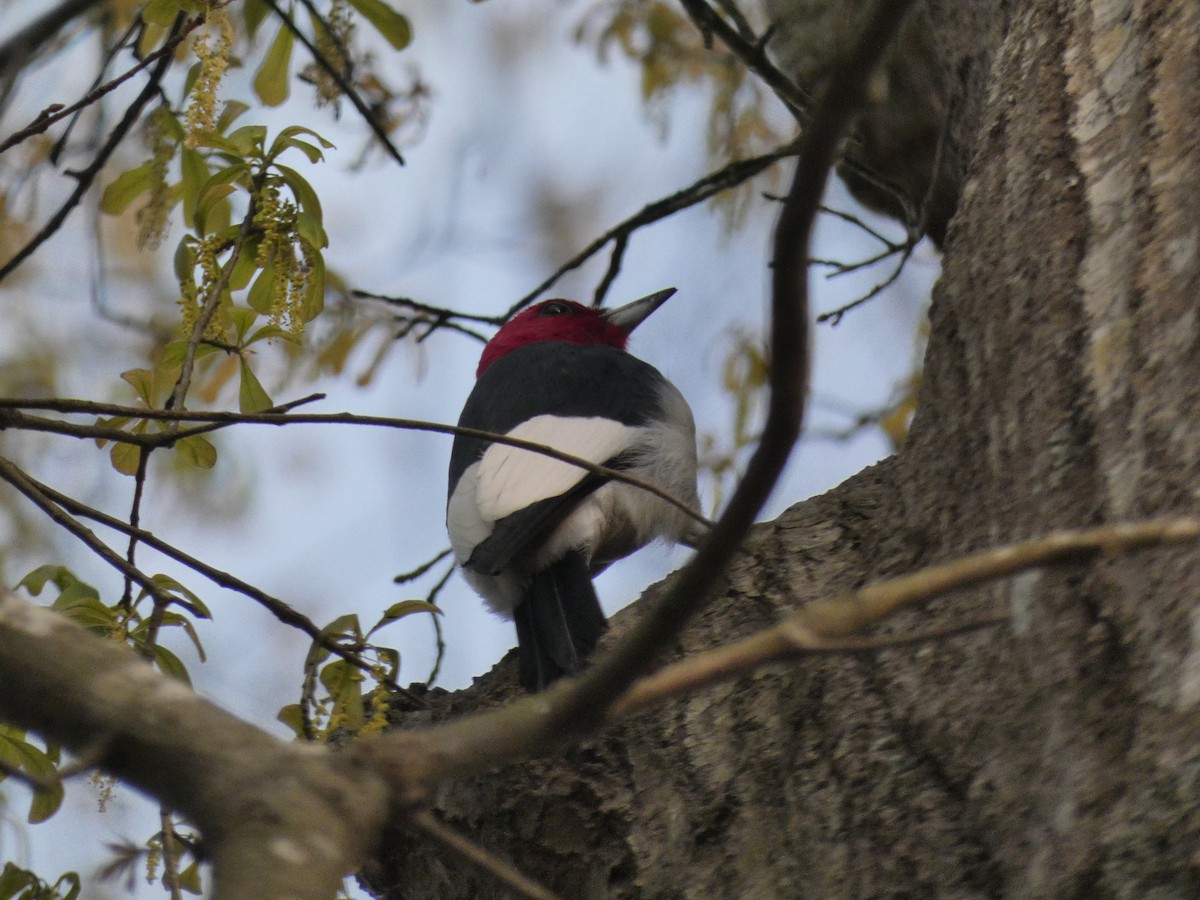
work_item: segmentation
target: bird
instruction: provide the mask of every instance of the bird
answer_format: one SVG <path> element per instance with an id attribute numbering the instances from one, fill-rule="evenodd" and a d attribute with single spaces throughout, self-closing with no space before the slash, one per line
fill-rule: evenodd
<path id="1" fill-rule="evenodd" d="M 533 694 L 562 677 L 579 675 L 608 626 L 591 579 L 610 564 L 659 538 L 678 542 L 696 539 L 694 520 L 676 506 L 636 486 L 596 474 L 548 455 L 458 432 L 450 455 L 446 523 L 453 551 L 466 579 L 494 612 L 516 622 L 520 683 Z M 680 391 L 651 365 L 626 352 L 630 333 L 677 291 L 671 287 L 612 310 L 561 299 L 544 300 L 511 318 L 485 346 L 478 365 L 475 384 L 458 419 L 458 426 L 531 441 L 653 483 L 694 511 L 698 506 L 696 439 L 693 413 Z"/>

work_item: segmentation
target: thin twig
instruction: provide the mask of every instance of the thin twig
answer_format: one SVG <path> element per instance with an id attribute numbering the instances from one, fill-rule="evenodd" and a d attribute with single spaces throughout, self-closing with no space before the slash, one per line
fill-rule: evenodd
<path id="1" fill-rule="evenodd" d="M 703 0 L 681 0 L 682 6 L 702 33 L 716 35 L 736 57 L 754 73 L 775 93 L 801 125 L 807 122 L 813 108 L 813 98 L 808 92 L 777 68 L 767 55 L 762 41 L 744 36 L 741 30 L 735 30 Z M 744 19 L 739 25 L 739 29 L 748 29 Z"/>
<path id="2" fill-rule="evenodd" d="M 817 655 L 876 653 L 880 651 L 943 641 L 953 637 L 1003 625 L 1009 621 L 1009 617 L 992 617 L 974 620 L 946 628 L 877 638 L 849 637 L 833 638 L 815 633 L 796 620 L 802 616 L 796 615 L 773 627 L 726 646 L 692 656 L 639 681 L 609 711 L 610 718 L 616 720 L 760 669 L 767 665 Z"/>
<path id="3" fill-rule="evenodd" d="M 139 457 L 134 479 L 134 494 L 132 500 L 129 519 L 130 528 L 137 529 L 140 523 L 140 511 L 151 448 L 139 448 Z M 125 578 L 123 594 L 119 604 L 122 609 L 132 610 L 132 579 L 127 576 Z M 130 566 L 135 566 L 137 539 L 136 535 L 130 535 L 127 548 L 126 559 Z"/>
<path id="4" fill-rule="evenodd" d="M 112 550 L 91 531 L 70 515 L 43 490 L 43 486 L 28 476 L 7 459 L 0 458 L 0 480 L 4 480 L 32 502 L 55 522 L 77 538 L 102 559 L 125 576 L 130 578 L 146 590 L 156 601 L 171 602 L 173 598 L 152 579 Z"/>
<path id="5" fill-rule="evenodd" d="M 817 315 L 817 323 L 823 323 L 830 320 L 833 326 L 839 324 L 843 316 L 848 312 L 868 302 L 892 285 L 897 279 L 903 270 L 914 249 L 915 245 L 906 246 L 896 267 L 888 277 L 877 284 L 867 293 L 837 309 Z"/>
<path id="6" fill-rule="evenodd" d="M 334 81 L 342 92 L 351 102 L 388 153 L 398 164 L 405 165 L 405 161 L 385 130 L 355 88 L 325 57 L 274 0 L 263 0 L 282 22 L 283 27 L 287 28 L 308 51 L 314 60 Z"/>
<path id="7" fill-rule="evenodd" d="M 255 197 L 261 186 L 259 182 L 261 175 L 254 178 L 255 183 L 251 191 L 247 210 L 227 258 L 210 288 L 188 338 L 178 379 L 167 404 L 170 409 L 182 411 L 186 409 L 186 399 L 194 369 L 196 352 L 216 311 L 246 242 L 250 236 L 258 210 Z"/>
<path id="8" fill-rule="evenodd" d="M 127 71 L 107 82 L 92 89 L 76 102 L 68 106 L 53 104 L 42 110 L 28 126 L 12 134 L 0 144 L 1 153 L 33 136 L 44 132 L 61 120 L 93 104 L 163 56 L 173 54 L 177 46 L 204 20 L 200 16 L 187 22 L 180 32 L 169 39 L 164 45 L 147 56 Z"/>
<path id="9" fill-rule="evenodd" d="M 0 457 L 0 479 L 8 482 L 32 500 L 56 522 L 81 538 L 106 561 L 123 573 L 130 568 L 128 563 L 96 538 L 94 534 L 74 520 L 68 513 L 90 519 L 128 536 L 136 536 L 140 542 L 191 569 L 219 586 L 244 595 L 266 609 L 279 621 L 304 633 L 315 643 L 365 672 L 373 675 L 375 667 L 327 636 L 312 620 L 287 604 L 228 573 L 215 568 L 167 543 L 145 529 L 134 528 L 124 521 L 97 510 L 32 478 L 6 459 Z M 163 596 L 168 600 L 172 599 L 152 579 L 133 568 L 134 579 L 156 597 Z M 425 702 L 389 678 L 382 683 L 420 707 L 425 707 Z M 90 536 L 84 539 L 80 532 Z"/>
<path id="10" fill-rule="evenodd" d="M 435 841 L 456 858 L 473 866 L 494 878 L 515 894 L 527 900 L 559 900 L 558 896 L 525 875 L 512 865 L 439 820 L 430 811 L 422 810 L 412 814 L 409 819 L 413 827 Z"/>
<path id="11" fill-rule="evenodd" d="M 501 316 L 486 316 L 461 312 L 420 302 L 410 298 L 385 295 L 363 290 L 355 289 L 350 291 L 351 295 L 358 298 L 377 300 L 394 305 L 403 306 L 418 312 L 422 312 L 439 319 L 455 318 L 460 320 L 469 321 L 496 326 L 503 324 L 505 318 Z"/>
<path id="12" fill-rule="evenodd" d="M 404 584 L 416 580 L 425 574 L 430 570 L 438 563 L 447 557 L 453 552 L 451 548 L 445 548 L 431 559 L 424 562 L 414 569 L 397 575 L 393 578 L 393 582 L 397 584 Z"/>
<path id="13" fill-rule="evenodd" d="M 798 145 L 793 140 L 769 152 L 746 160 L 736 161 L 708 174 L 682 190 L 651 203 L 601 235 L 573 257 L 564 263 L 532 290 L 513 304 L 501 318 L 503 322 L 532 302 L 567 273 L 581 266 L 610 242 L 629 235 L 638 228 L 651 224 L 704 201 L 753 177 L 780 160 L 796 155 Z"/>
<path id="14" fill-rule="evenodd" d="M 136 434 L 114 428 L 94 425 L 79 425 L 30 416 L 15 409 L 23 401 L 0 401 L 0 430 L 8 428 L 56 433 L 78 438 L 112 440 L 146 448 L 168 445 L 181 439 L 238 423 L 279 425 L 298 424 L 343 424 L 393 428 L 474 437 L 535 452 L 580 468 L 591 474 L 637 487 L 667 502 L 705 528 L 712 523 L 698 511 L 663 488 L 646 480 L 539 443 L 484 430 L 416 420 L 349 414 L 288 414 L 268 413 L 252 414 L 143 409 L 105 404 L 86 404 L 93 409 L 102 407 L 111 411 L 106 414 L 169 421 L 208 421 L 212 424 L 156 434 Z"/>
<path id="15" fill-rule="evenodd" d="M 65 0 L 57 6 L 47 11 L 0 44 L 0 77 L 10 77 L 47 42 L 72 20 L 94 7 L 102 5 L 106 0 Z"/>
<path id="16" fill-rule="evenodd" d="M 180 882 L 179 864 L 182 854 L 183 848 L 177 838 L 174 828 L 174 820 L 172 811 L 167 806 L 161 806 L 159 811 L 162 840 L 161 845 L 162 849 L 163 871 L 161 879 L 163 885 L 168 891 L 172 900 L 183 900 Z"/>
<path id="17" fill-rule="evenodd" d="M 619 275 L 625 252 L 628 246 L 629 234 L 621 234 L 614 239 L 608 267 L 594 293 L 593 306 L 601 306 L 609 289 Z"/>
<path id="18" fill-rule="evenodd" d="M 916 643 L 1012 621 L 1011 616 L 983 619 L 933 633 L 871 639 L 854 637 L 860 632 L 902 611 L 928 602 L 952 591 L 977 586 L 1028 570 L 1088 559 L 1097 555 L 1127 552 L 1154 546 L 1195 541 L 1200 537 L 1200 518 L 1180 518 L 1057 532 L 1029 541 L 993 548 L 873 584 L 802 608 L 777 625 L 729 645 L 690 657 L 636 683 L 612 708 L 610 715 L 616 718 L 774 662 L 815 653 L 875 651 L 904 643 Z"/>
<path id="19" fill-rule="evenodd" d="M 60 229 L 68 216 L 80 202 L 116 148 L 125 138 L 139 118 L 144 107 L 157 94 L 158 86 L 173 58 L 171 54 L 164 54 L 150 72 L 149 79 L 110 134 L 90 164 L 83 170 L 73 173 L 76 179 L 76 186 L 68 197 L 37 234 L 0 267 L 0 282 L 9 275 Z M 182 17 L 178 17 L 172 36 L 183 27 Z"/>
<path id="20" fill-rule="evenodd" d="M 440 615 L 430 616 L 435 632 L 435 660 L 429 675 L 426 680 L 426 684 L 430 686 L 435 685 L 445 655 L 446 647 L 443 628 Z M 457 567 L 457 560 L 447 567 L 446 571 L 436 584 L 432 587 L 426 597 L 426 602 L 436 606 L 438 596 L 447 583 Z"/>

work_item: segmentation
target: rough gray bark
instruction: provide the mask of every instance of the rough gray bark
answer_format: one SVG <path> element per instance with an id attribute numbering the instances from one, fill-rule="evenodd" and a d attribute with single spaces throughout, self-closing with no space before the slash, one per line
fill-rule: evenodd
<path id="1" fill-rule="evenodd" d="M 759 673 L 625 723 L 559 759 L 536 762 L 443 788 L 436 803 L 443 817 L 568 897 L 738 898 L 811 897 L 1193 897 L 1200 878 L 1200 559 L 1187 549 L 1163 550 L 1025 577 L 940 602 L 894 628 L 954 622 L 981 613 L 1009 613 L 1009 628 L 866 658 L 820 658 Z M 973 155 L 930 314 L 932 329 L 919 413 L 904 452 L 758 528 L 721 598 L 688 632 L 680 652 L 712 647 L 771 624 L 788 608 L 864 581 L 1054 529 L 1194 510 L 1200 478 L 1200 62 L 1200 7 L 1189 0 L 1031 0 L 1010 5 L 985 70 L 962 73 L 974 92 L 958 108 L 979 111 Z M 498 896 L 488 879 L 445 864 L 429 848 L 398 832 L 368 876 L 382 896 L 443 899 Z M 511 659 L 463 693 L 440 697 L 439 716 L 494 704 L 515 692 Z"/>

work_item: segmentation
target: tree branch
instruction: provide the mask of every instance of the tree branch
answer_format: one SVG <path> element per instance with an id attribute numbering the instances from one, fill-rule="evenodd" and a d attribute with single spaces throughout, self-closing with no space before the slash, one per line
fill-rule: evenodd
<path id="1" fill-rule="evenodd" d="M 157 673 L 123 645 L 89 635 L 57 613 L 0 592 L 0 718 L 82 753 L 101 735 L 113 736 L 100 761 L 103 769 L 179 811 L 201 829 L 216 874 L 215 899 L 263 897 L 326 898 L 333 896 L 347 871 L 364 858 L 387 817 L 386 788 L 377 777 L 339 757 L 308 746 L 281 742 L 203 699 L 182 684 Z"/>
<path id="2" fill-rule="evenodd" d="M 84 169 L 74 174 L 77 183 L 69 196 L 38 233 L 0 267 L 0 282 L 4 279 L 59 230 L 69 215 L 80 202 L 111 155 L 133 127 L 147 103 L 157 94 L 159 85 L 174 56 L 170 54 L 165 54 L 157 62 L 143 88 L 112 131 L 90 164 Z M 171 37 L 185 26 L 180 16 Z"/>
<path id="3" fill-rule="evenodd" d="M 994 548 L 869 585 L 801 608 L 777 625 L 729 645 L 692 656 L 638 682 L 609 712 L 614 719 L 776 662 L 817 653 L 863 652 L 934 640 L 1011 621 L 1011 616 L 979 620 L 941 631 L 888 637 L 878 641 L 853 637 L 901 611 L 921 605 L 955 590 L 973 587 L 1030 570 L 1159 545 L 1194 542 L 1200 537 L 1200 518 L 1179 518 L 1057 532 L 1029 541 Z"/>
<path id="4" fill-rule="evenodd" d="M 456 858 L 490 875 L 518 896 L 532 900 L 559 900 L 558 896 L 526 876 L 512 865 L 496 856 L 439 820 L 429 810 L 415 812 L 410 818 L 412 826 L 436 842 Z"/>
<path id="5" fill-rule="evenodd" d="M 306 634 L 313 642 L 374 677 L 376 667 L 328 636 L 307 616 L 280 600 L 228 573 L 210 566 L 159 538 L 152 533 L 95 509 L 36 480 L 0 456 L 0 479 L 9 483 L 111 565 L 146 588 L 156 598 L 173 599 L 146 575 L 121 558 L 67 513 L 93 520 L 142 543 L 189 568 L 221 587 L 237 592 L 253 600 L 272 614 L 277 620 Z M 424 701 L 389 678 L 382 678 L 381 682 L 419 707 L 425 707 Z"/>
<path id="6" fill-rule="evenodd" d="M 0 44 L 0 75 L 13 76 L 48 41 L 75 18 L 102 4 L 106 0 L 65 0 L 57 6 L 47 11 L 16 33 Z"/>
<path id="7" fill-rule="evenodd" d="M 342 424 L 381 427 L 474 437 L 531 451 L 575 466 L 597 476 L 635 486 L 667 502 L 705 528 L 712 523 L 699 512 L 663 488 L 649 481 L 539 443 L 484 430 L 417 420 L 341 413 L 331 414 L 307 414 L 204 412 L 171 409 L 157 410 L 80 401 L 32 401 L 0 400 L 0 431 L 9 428 L 55 433 L 78 438 L 110 440 L 147 448 L 165 446 L 187 437 L 208 432 L 237 423 L 279 425 L 298 424 Z M 85 412 L 175 422 L 189 421 L 208 422 L 213 424 L 155 434 L 137 434 L 111 427 L 94 425 L 80 425 L 32 416 L 20 412 L 20 408 L 47 408 L 53 403 L 57 410 Z"/>
<path id="8" fill-rule="evenodd" d="M 163 57 L 171 55 L 186 36 L 203 22 L 203 18 L 197 17 L 186 23 L 182 29 L 171 37 L 159 48 L 122 74 L 92 89 L 76 102 L 68 106 L 54 104 L 41 111 L 28 126 L 12 134 L 0 144 L 0 154 L 32 136 L 44 132 L 54 124 L 96 102 L 142 70 Z"/>

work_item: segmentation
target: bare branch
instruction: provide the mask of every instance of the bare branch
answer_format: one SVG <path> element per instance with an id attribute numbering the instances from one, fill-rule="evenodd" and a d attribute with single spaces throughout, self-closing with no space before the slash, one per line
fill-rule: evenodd
<path id="1" fill-rule="evenodd" d="M 115 149 L 125 138 L 139 118 L 144 107 L 158 92 L 158 87 L 173 58 L 170 53 L 159 58 L 142 90 L 127 109 L 89 165 L 84 169 L 73 174 L 76 179 L 76 184 L 70 195 L 37 234 L 0 267 L 0 282 L 4 279 L 59 230 L 69 215 L 83 198 Z M 183 20 L 178 17 L 171 38 L 184 27 Z"/>
<path id="2" fill-rule="evenodd" d="M 47 11 L 0 44 L 0 77 L 11 77 L 50 40 L 63 28 L 77 17 L 102 4 L 105 0 L 64 0 L 59 5 Z"/>
<path id="3" fill-rule="evenodd" d="M 703 34 L 717 36 L 734 55 L 763 81 L 781 100 L 800 124 L 805 124 L 814 105 L 813 97 L 776 67 L 766 54 L 763 41 L 751 40 L 747 32 L 749 27 L 745 20 L 735 20 L 739 30 L 734 29 L 703 0 L 681 0 L 683 7 Z"/>
<path id="4" fill-rule="evenodd" d="M 111 440 L 147 448 L 165 446 L 187 437 L 207 432 L 236 423 L 280 425 L 297 424 L 343 424 L 382 427 L 475 437 L 528 450 L 571 464 L 597 476 L 635 486 L 669 503 L 702 526 L 707 527 L 712 523 L 702 514 L 658 485 L 620 470 L 597 464 L 546 445 L 485 430 L 407 419 L 349 414 L 307 414 L 200 412 L 181 410 L 154 410 L 79 401 L 74 411 L 97 412 L 103 410 L 100 414 L 169 421 L 199 421 L 213 424 L 155 434 L 136 434 L 110 427 L 67 423 L 27 415 L 19 411 L 19 407 L 44 408 L 54 401 L 28 401 L 0 400 L 0 430 L 10 428 L 57 433 L 78 438 Z M 57 401 L 55 407 L 62 410 L 75 401 Z"/>
<path id="5" fill-rule="evenodd" d="M 207 854 L 216 871 L 215 897 L 292 897 L 303 900 L 331 897 L 345 875 L 367 855 L 387 816 L 386 788 L 378 777 L 328 752 L 318 752 L 309 746 L 282 742 L 201 698 L 184 685 L 158 673 L 122 645 L 88 634 L 59 614 L 5 593 L 0 594 L 0 684 L 0 719 L 83 753 L 102 734 L 114 737 L 99 763 L 104 769 L 183 814 L 205 834 Z"/>
<path id="6" fill-rule="evenodd" d="M 1012 621 L 1010 616 L 983 619 L 935 632 L 870 639 L 854 638 L 858 633 L 906 609 L 916 607 L 955 590 L 977 586 L 1032 569 L 1087 560 L 1095 556 L 1129 552 L 1153 546 L 1195 542 L 1200 536 L 1200 519 L 1188 517 L 1056 532 L 1034 540 L 993 548 L 873 584 L 802 608 L 776 626 L 726 646 L 693 656 L 640 681 L 614 705 L 609 715 L 617 718 L 778 661 L 793 659 L 815 653 L 871 652 L 912 643 L 922 643 Z"/>
<path id="7" fill-rule="evenodd" d="M 532 302 L 567 273 L 581 266 L 610 242 L 625 238 L 641 227 L 653 223 L 706 200 L 755 176 L 776 162 L 797 154 L 797 143 L 790 142 L 765 154 L 745 160 L 733 162 L 707 175 L 680 191 L 647 205 L 640 211 L 607 231 L 556 270 L 535 288 L 511 306 L 500 320 L 506 320 Z"/>
<path id="8" fill-rule="evenodd" d="M 532 900 L 559 900 L 558 896 L 523 874 L 516 868 L 436 818 L 430 811 L 418 811 L 409 818 L 412 826 L 432 839 L 456 858 L 490 875 L 518 896 Z"/>
<path id="9" fill-rule="evenodd" d="M 161 58 L 172 54 L 186 36 L 203 22 L 203 18 L 197 17 L 187 22 L 180 31 L 169 38 L 164 44 L 121 75 L 88 91 L 80 100 L 68 106 L 53 104 L 42 110 L 28 126 L 12 134 L 0 144 L 1 153 L 33 136 L 44 132 L 54 124 L 96 102 L 133 76 Z"/>

